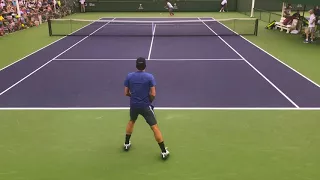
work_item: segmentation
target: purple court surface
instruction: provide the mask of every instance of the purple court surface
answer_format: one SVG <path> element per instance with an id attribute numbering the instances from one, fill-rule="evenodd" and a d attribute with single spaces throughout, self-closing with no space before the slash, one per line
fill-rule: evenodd
<path id="1" fill-rule="evenodd" d="M 150 26 L 110 26 L 111 24 L 98 24 L 93 23 L 74 33 L 86 32 L 87 36 L 67 36 L 5 68 L 0 71 L 0 109 L 32 108 L 128 108 L 129 100 L 123 93 L 123 82 L 127 74 L 135 70 L 135 59 L 141 56 L 147 58 L 147 71 L 153 73 L 157 82 L 157 98 L 155 102 L 156 108 L 218 108 L 257 108 L 320 109 L 320 87 L 309 79 L 253 44 L 241 36 L 151 36 L 158 33 L 163 34 L 170 30 L 170 26 L 158 24 L 154 29 L 154 33 Z M 192 18 L 200 23 L 196 26 L 184 26 L 176 31 L 188 34 L 196 30 L 202 33 L 224 34 L 233 32 L 221 23 L 217 22 L 213 25 L 208 26 L 197 18 Z M 95 33 L 127 33 L 129 30 L 131 34 L 150 33 L 150 36 L 95 36 Z M 157 21 L 171 21 L 173 18 L 116 18 L 116 20 Z M 174 20 L 186 20 L 186 18 L 174 18 Z"/>

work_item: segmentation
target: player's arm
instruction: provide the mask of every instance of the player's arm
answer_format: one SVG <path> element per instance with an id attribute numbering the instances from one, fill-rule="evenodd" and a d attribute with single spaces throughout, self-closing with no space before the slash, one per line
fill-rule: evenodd
<path id="1" fill-rule="evenodd" d="M 150 88 L 150 91 L 149 96 L 150 102 L 153 102 L 154 98 L 155 100 L 156 94 L 156 90 L 155 86 L 154 86 Z"/>
<path id="2" fill-rule="evenodd" d="M 131 97 L 131 95 L 130 91 L 128 87 L 125 87 L 124 92 L 125 96 L 127 96 Z"/>
<path id="3" fill-rule="evenodd" d="M 150 84 L 149 88 L 150 86 L 150 90 L 149 95 L 150 102 L 153 102 L 154 98 L 155 100 L 156 94 L 156 87 L 155 89 L 156 84 L 155 80 L 153 76 L 151 76 Z"/>
<path id="4" fill-rule="evenodd" d="M 129 87 L 129 77 L 128 76 L 130 75 L 128 75 L 125 80 L 124 83 L 125 89 L 124 87 L 124 92 L 125 96 L 127 96 L 131 97 L 131 95 Z"/>

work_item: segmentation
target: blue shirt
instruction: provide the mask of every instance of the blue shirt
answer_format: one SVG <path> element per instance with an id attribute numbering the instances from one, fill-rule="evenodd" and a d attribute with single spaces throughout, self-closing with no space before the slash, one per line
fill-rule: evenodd
<path id="1" fill-rule="evenodd" d="M 139 71 L 137 72 L 129 73 L 126 78 L 124 84 L 125 87 L 128 87 L 131 93 L 130 102 L 130 107 L 138 108 L 142 108 L 149 107 L 151 104 L 149 97 L 150 92 L 150 88 L 156 85 L 155 79 L 154 78 L 152 74 L 144 72 L 145 71 Z"/>

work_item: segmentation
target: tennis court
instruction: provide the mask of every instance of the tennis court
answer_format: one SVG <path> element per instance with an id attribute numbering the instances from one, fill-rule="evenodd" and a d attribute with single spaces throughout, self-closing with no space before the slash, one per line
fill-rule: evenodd
<path id="1" fill-rule="evenodd" d="M 162 17 L 146 18 L 102 18 L 98 20 L 59 20 L 51 22 L 50 30 L 52 35 L 69 35 L 0 70 L 0 153 L 0 180 L 30 179 L 35 180 L 51 179 L 56 180 L 75 179 L 80 180 L 127 179 L 147 180 L 152 179 L 180 180 L 209 179 L 238 180 L 285 180 L 316 179 L 319 175 L 319 130 L 320 89 L 319 85 L 246 39 L 259 33 L 255 19 L 241 18 L 236 19 L 188 18 L 166 18 Z M 135 59 L 140 56 L 147 58 L 147 71 L 153 73 L 157 82 L 157 97 L 155 101 L 155 112 L 171 155 L 169 161 L 161 161 L 159 148 L 153 138 L 152 133 L 142 118 L 138 120 L 131 140 L 133 145 L 129 153 L 123 152 L 124 130 L 129 117 L 128 108 L 129 99 L 123 95 L 123 82 L 128 72 L 135 71 Z"/>
<path id="2" fill-rule="evenodd" d="M 50 24 L 50 34 L 55 35 L 71 35 L 29 56 L 15 64 L 1 71 L 0 100 L 0 107 L 5 108 L 74 108 L 78 107 L 105 108 L 128 108 L 128 98 L 124 97 L 122 92 L 123 80 L 128 72 L 135 71 L 134 60 L 140 56 L 148 58 L 148 70 L 154 73 L 157 80 L 159 96 L 155 102 L 156 107 L 163 108 L 320 108 L 320 89 L 318 85 L 295 71 L 248 41 L 238 34 L 256 35 L 257 31 L 257 22 L 253 19 L 233 19 L 217 21 L 210 18 L 148 18 L 105 18 L 98 21 L 56 20 Z M 230 21 L 234 24 L 238 32 L 227 26 Z"/>

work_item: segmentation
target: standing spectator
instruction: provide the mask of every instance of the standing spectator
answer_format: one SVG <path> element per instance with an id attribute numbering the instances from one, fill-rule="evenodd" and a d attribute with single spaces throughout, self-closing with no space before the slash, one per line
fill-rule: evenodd
<path id="1" fill-rule="evenodd" d="M 314 13 L 314 10 L 313 9 L 309 11 L 310 15 L 308 29 L 307 27 L 305 31 L 306 35 L 306 40 L 303 42 L 308 43 L 309 43 L 309 33 L 311 36 L 310 35 L 311 42 L 313 42 L 315 33 L 316 17 Z"/>
<path id="2" fill-rule="evenodd" d="M 85 12 L 85 0 L 80 0 L 80 2 L 81 12 Z"/>

